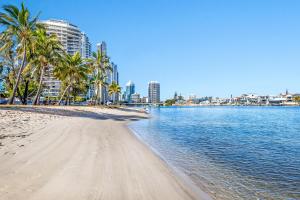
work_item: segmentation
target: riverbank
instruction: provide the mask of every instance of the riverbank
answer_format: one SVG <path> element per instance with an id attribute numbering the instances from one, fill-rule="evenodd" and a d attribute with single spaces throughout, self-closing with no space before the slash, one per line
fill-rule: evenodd
<path id="1" fill-rule="evenodd" d="M 109 109 L 89 107 L 0 107 L 1 122 L 0 127 L 0 193 L 1 199 L 73 199 L 141 199 L 208 199 L 207 195 L 201 196 L 178 178 L 169 167 L 146 146 L 135 137 L 127 127 L 127 123 L 149 117 L 145 114 L 138 111 L 126 109 Z"/>

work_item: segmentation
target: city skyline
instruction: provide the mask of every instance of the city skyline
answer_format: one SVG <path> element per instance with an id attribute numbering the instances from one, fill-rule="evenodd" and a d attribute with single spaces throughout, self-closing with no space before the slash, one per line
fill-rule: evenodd
<path id="1" fill-rule="evenodd" d="M 162 1 L 141 2 L 131 1 L 125 4 L 120 1 L 105 2 L 94 1 L 76 2 L 71 5 L 67 2 L 53 0 L 40 2 L 24 1 L 26 5 L 31 6 L 33 15 L 42 10 L 40 17 L 42 20 L 51 19 L 63 19 L 75 24 L 88 35 L 95 51 L 95 44 L 100 41 L 106 41 L 109 46 L 109 54 L 120 67 L 120 85 L 124 86 L 128 80 L 134 80 L 141 95 L 147 95 L 147 80 L 158 80 L 163 86 L 161 92 L 162 99 L 171 98 L 175 90 L 187 95 L 194 93 L 199 96 L 215 96 L 226 97 L 239 94 L 253 92 L 260 94 L 275 94 L 288 88 L 291 92 L 299 92 L 299 84 L 297 78 L 300 62 L 299 58 L 300 44 L 298 37 L 300 30 L 299 10 L 300 2 L 294 1 L 281 2 L 277 1 L 253 1 L 249 2 L 231 1 L 204 1 L 172 2 Z M 4 0 L 3 5 L 12 1 Z M 18 0 L 12 3 L 18 4 L 22 1 Z M 99 12 L 100 7 L 104 8 Z"/>

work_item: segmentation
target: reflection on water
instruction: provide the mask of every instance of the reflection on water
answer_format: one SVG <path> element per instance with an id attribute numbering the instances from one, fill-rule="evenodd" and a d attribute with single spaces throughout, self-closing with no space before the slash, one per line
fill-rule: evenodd
<path id="1" fill-rule="evenodd" d="M 195 184 L 212 194 L 217 199 L 300 199 L 300 107 L 182 107 L 176 108 L 157 108 L 151 110 L 152 118 L 133 123 L 130 126 L 142 140 L 156 150 L 165 160 L 190 177 Z"/>

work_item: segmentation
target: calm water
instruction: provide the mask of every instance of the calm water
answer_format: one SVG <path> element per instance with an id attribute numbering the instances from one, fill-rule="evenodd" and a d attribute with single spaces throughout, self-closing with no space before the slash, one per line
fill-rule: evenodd
<path id="1" fill-rule="evenodd" d="M 194 183 L 217 199 L 300 199 L 300 107 L 181 107 L 177 108 L 159 108 L 151 110 L 152 119 L 136 122 L 130 126 L 143 141 L 149 145 L 171 165 L 188 176 Z"/>

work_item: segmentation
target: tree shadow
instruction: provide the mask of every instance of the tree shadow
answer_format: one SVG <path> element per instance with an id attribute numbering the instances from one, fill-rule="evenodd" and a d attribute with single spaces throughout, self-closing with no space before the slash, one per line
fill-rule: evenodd
<path id="1" fill-rule="evenodd" d="M 133 109 L 116 108 L 116 111 L 117 110 L 134 113 L 132 114 L 117 114 L 103 113 L 101 112 L 101 108 L 99 108 L 99 113 L 80 109 L 73 108 L 72 110 L 61 108 L 50 107 L 26 106 L 1 106 L 0 108 L 1 110 L 20 111 L 24 112 L 37 113 L 51 115 L 57 116 L 78 117 L 88 118 L 92 119 L 101 120 L 105 120 L 126 121 L 137 121 L 141 119 L 145 119 L 149 118 L 146 116 L 142 116 L 140 111 L 131 110 Z"/>

